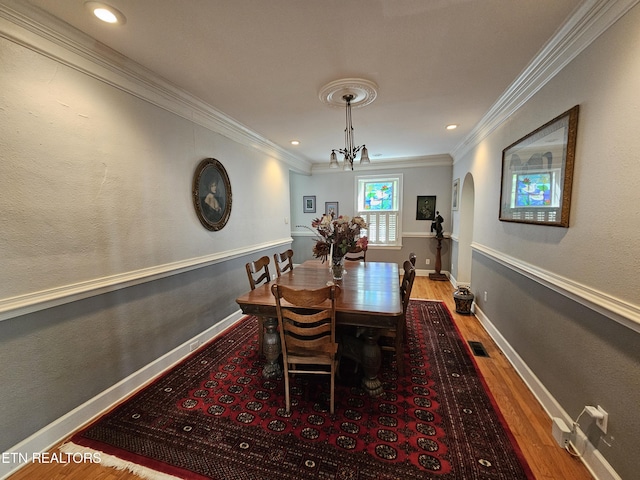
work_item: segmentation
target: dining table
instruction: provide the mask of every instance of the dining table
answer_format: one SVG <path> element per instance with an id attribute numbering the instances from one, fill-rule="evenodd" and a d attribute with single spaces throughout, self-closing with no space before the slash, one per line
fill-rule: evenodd
<path id="1" fill-rule="evenodd" d="M 397 263 L 381 262 L 345 262 L 343 278 L 339 280 L 334 280 L 328 264 L 317 260 L 307 260 L 290 271 L 238 297 L 236 301 L 244 314 L 264 317 L 263 351 L 266 361 L 263 371 L 264 377 L 271 378 L 282 374 L 278 360 L 281 352 L 275 299 L 270 288 L 276 283 L 296 289 L 316 289 L 328 285 L 335 284 L 340 287 L 341 292 L 336 304 L 336 327 L 345 326 L 353 327 L 357 334 L 342 337 L 341 348 L 343 354 L 355 360 L 362 366 L 363 372 L 362 386 L 370 396 L 380 396 L 384 391 L 378 375 L 382 361 L 381 349 L 378 343 L 380 332 L 386 329 L 395 328 L 398 318 L 404 314 L 399 288 L 399 269 Z"/>

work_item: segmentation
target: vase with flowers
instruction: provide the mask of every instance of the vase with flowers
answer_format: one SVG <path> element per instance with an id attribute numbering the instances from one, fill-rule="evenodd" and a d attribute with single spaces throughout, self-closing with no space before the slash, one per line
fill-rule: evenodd
<path id="1" fill-rule="evenodd" d="M 316 235 L 316 242 L 313 248 L 313 257 L 320 258 L 323 262 L 329 258 L 333 277 L 336 281 L 342 279 L 343 273 L 344 257 L 349 252 L 367 249 L 368 240 L 366 236 L 362 236 L 361 232 L 367 228 L 367 224 L 363 218 L 358 216 L 351 218 L 347 216 L 339 216 L 336 218 L 332 215 L 324 215 L 320 218 L 317 218 L 312 221 L 312 228 L 306 227 L 313 231 Z"/>

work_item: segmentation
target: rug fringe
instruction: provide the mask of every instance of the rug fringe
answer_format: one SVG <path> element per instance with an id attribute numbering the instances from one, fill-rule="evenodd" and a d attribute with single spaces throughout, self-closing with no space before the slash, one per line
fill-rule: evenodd
<path id="1" fill-rule="evenodd" d="M 181 480 L 180 478 L 157 471 L 150 468 L 133 463 L 128 461 L 122 460 L 116 457 L 93 449 L 69 442 L 60 446 L 59 450 L 64 453 L 86 453 L 91 454 L 98 453 L 100 457 L 100 464 L 104 466 L 113 468 L 117 470 L 125 470 L 146 480 Z"/>

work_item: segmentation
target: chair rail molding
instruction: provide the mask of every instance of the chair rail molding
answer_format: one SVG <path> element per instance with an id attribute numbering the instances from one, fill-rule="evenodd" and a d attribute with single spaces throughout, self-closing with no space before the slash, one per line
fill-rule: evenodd
<path id="1" fill-rule="evenodd" d="M 156 280 L 202 268 L 266 250 L 291 244 L 292 238 L 285 238 L 264 243 L 252 245 L 203 256 L 118 274 L 54 288 L 25 294 L 0 300 L 0 321 L 88 298 Z"/>
<path id="2" fill-rule="evenodd" d="M 532 280 L 537 282 L 552 290 L 633 330 L 640 334 L 640 306 L 632 304 L 590 287 L 510 256 L 486 246 L 474 242 L 471 246 L 473 250 Z"/>

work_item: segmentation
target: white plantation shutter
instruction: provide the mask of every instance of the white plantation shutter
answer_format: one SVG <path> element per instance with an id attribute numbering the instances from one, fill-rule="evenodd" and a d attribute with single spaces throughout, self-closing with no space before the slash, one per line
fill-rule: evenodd
<path id="1" fill-rule="evenodd" d="M 388 234 L 387 227 L 387 215 L 383 213 L 378 215 L 379 232 L 378 233 L 378 243 L 387 243 Z"/>
<path id="2" fill-rule="evenodd" d="M 366 233 L 368 238 L 369 243 L 377 243 L 378 233 L 378 227 L 377 216 L 366 214 L 365 213 L 363 217 L 368 224 L 368 228 Z"/>
<path id="3" fill-rule="evenodd" d="M 375 213 L 368 212 L 360 214 L 364 218 L 368 225 L 368 230 L 362 233 L 367 235 L 369 243 L 373 244 L 390 245 L 395 244 L 398 240 L 399 236 L 398 227 L 398 218 L 399 214 L 396 212 L 377 212 Z"/>
<path id="4" fill-rule="evenodd" d="M 398 212 L 388 213 L 388 219 L 387 223 L 388 227 L 388 243 L 396 243 L 399 237 L 397 228 L 398 222 Z"/>

